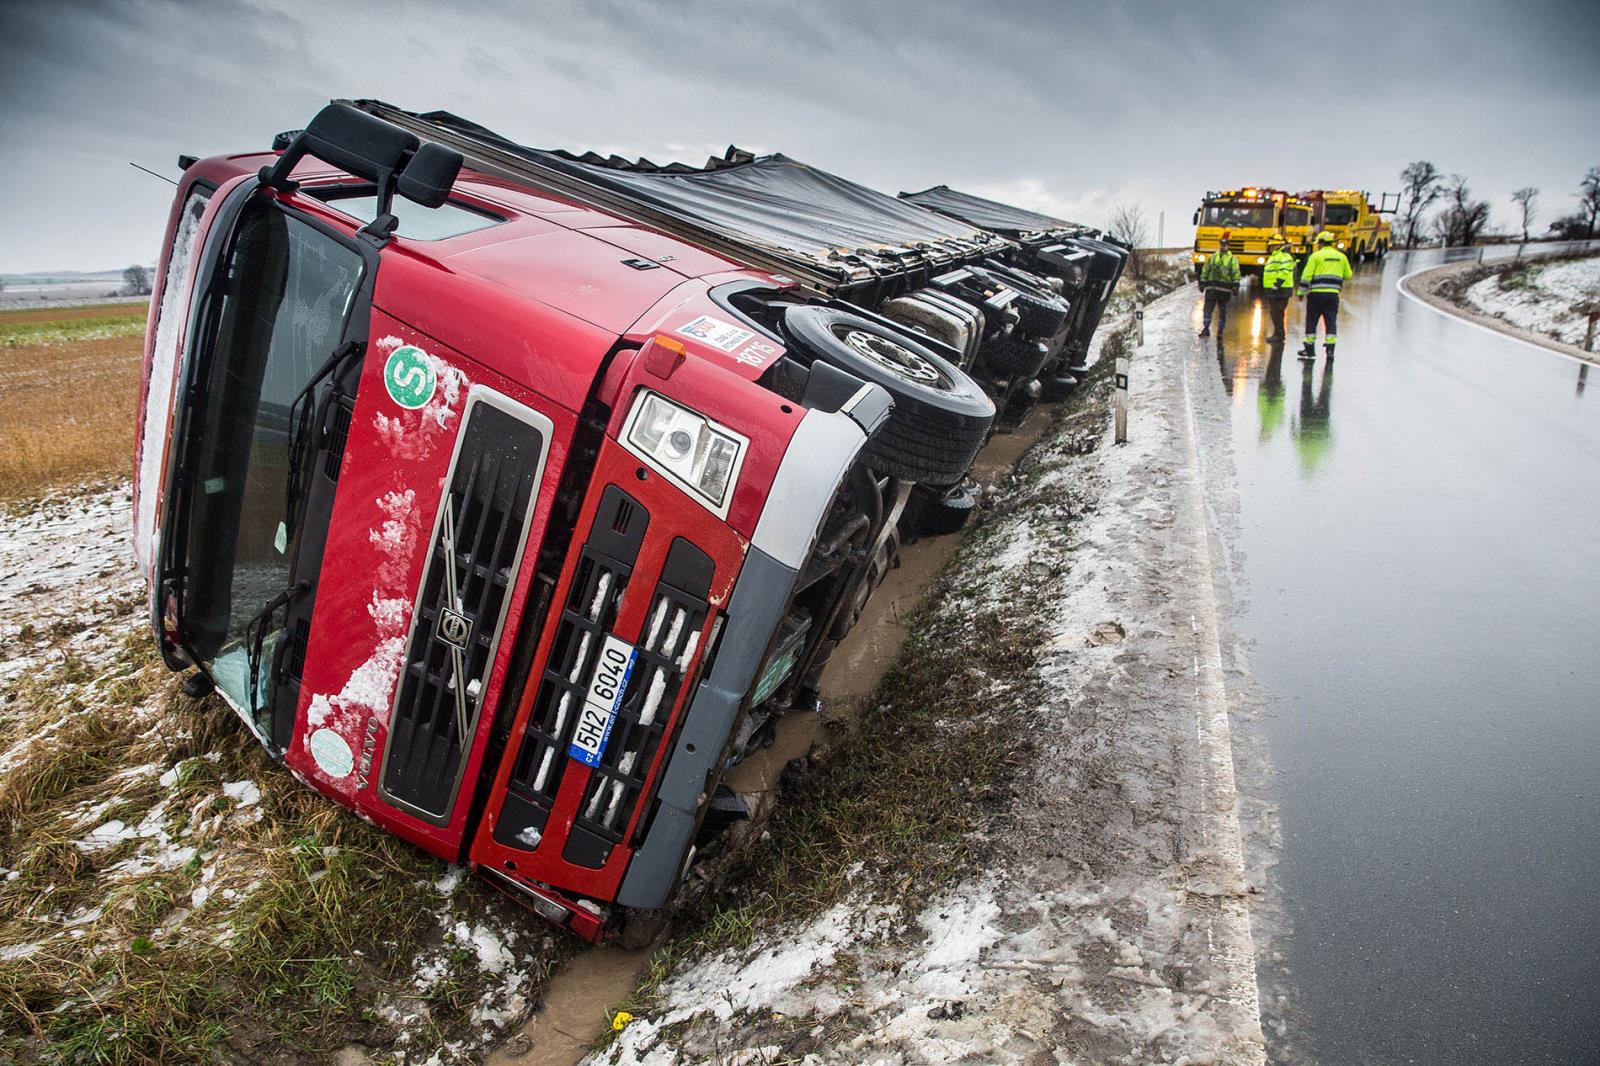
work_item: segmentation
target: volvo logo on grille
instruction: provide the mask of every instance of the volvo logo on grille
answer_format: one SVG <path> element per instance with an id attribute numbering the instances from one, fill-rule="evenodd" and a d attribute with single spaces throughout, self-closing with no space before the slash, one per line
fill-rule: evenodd
<path id="1" fill-rule="evenodd" d="M 471 633 L 471 622 L 465 615 L 446 607 L 441 609 L 436 630 L 437 636 L 445 643 L 461 651 L 465 651 L 469 642 Z"/>

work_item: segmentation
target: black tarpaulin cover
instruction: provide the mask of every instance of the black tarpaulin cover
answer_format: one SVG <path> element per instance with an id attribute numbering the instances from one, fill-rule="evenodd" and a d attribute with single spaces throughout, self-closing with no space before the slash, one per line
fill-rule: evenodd
<path id="1" fill-rule="evenodd" d="M 700 170 L 677 165 L 653 169 L 649 163 L 631 164 L 629 170 L 595 162 L 603 157 L 524 147 L 446 111 L 421 114 L 424 120 L 473 135 L 592 184 L 737 239 L 821 261 L 853 253 L 882 253 L 928 246 L 973 245 L 980 249 L 992 245 L 996 238 L 975 226 L 925 209 L 778 154 L 753 158 L 730 149 L 729 159 Z"/>
<path id="2" fill-rule="evenodd" d="M 901 199 L 988 230 L 1004 233 L 1026 233 L 1084 229 L 1077 224 L 954 190 L 947 186 L 941 185 L 920 192 L 900 194 Z"/>

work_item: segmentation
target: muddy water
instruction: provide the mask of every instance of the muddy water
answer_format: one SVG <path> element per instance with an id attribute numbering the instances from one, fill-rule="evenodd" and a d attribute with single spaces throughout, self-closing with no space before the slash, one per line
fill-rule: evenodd
<path id="1" fill-rule="evenodd" d="M 608 1027 L 612 1011 L 634 991 L 652 951 L 648 948 L 631 951 L 608 945 L 585 951 L 550 981 L 543 1009 L 487 1059 L 490 1066 L 575 1066 Z M 848 721 L 859 701 L 875 691 L 908 633 L 907 621 L 922 602 L 932 583 L 959 546 L 960 536 L 941 536 L 902 545 L 900 567 L 890 572 L 867 606 L 860 621 L 837 650 L 823 678 L 822 693 L 826 721 Z M 825 716 L 799 712 L 780 720 L 773 745 L 740 763 L 725 776 L 725 783 L 736 792 L 759 799 L 775 795 L 782 772 L 787 764 L 808 754 L 822 737 Z M 1035 408 L 1017 429 L 994 436 L 973 465 L 974 476 L 987 490 L 1004 480 L 1025 450 L 1044 433 L 1055 407 L 1042 405 Z"/>

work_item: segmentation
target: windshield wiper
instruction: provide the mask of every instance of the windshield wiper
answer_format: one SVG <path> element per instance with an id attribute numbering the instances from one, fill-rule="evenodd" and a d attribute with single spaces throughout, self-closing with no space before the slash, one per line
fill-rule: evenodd
<path id="1" fill-rule="evenodd" d="M 338 382 L 338 372 L 347 360 L 364 352 L 365 343 L 348 339 L 336 348 L 322 366 L 306 383 L 296 395 L 289 408 L 288 463 L 284 520 L 285 546 L 293 541 L 302 517 L 300 512 L 306 490 L 304 464 L 310 449 L 310 432 L 316 415 L 316 423 L 325 422 L 328 405 L 339 400 L 343 394 Z M 311 402 L 317 388 L 331 376 L 335 385 L 321 404 Z"/>
<path id="2" fill-rule="evenodd" d="M 309 589 L 311 583 L 304 578 L 280 592 L 247 622 L 244 631 L 244 639 L 249 676 L 249 700 L 251 717 L 255 719 L 262 708 L 258 706 L 261 662 L 268 627 L 278 611 L 284 609 L 297 597 Z"/>

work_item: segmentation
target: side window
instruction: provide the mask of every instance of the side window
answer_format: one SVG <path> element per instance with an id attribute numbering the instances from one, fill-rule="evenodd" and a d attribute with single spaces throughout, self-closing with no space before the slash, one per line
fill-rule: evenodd
<path id="1" fill-rule="evenodd" d="M 136 470 L 138 502 L 135 531 L 135 551 L 142 565 L 148 567 L 153 561 L 152 543 L 157 495 L 160 491 L 170 421 L 174 366 L 190 291 L 186 283 L 197 245 L 201 219 L 212 194 L 210 188 L 196 187 L 183 204 L 162 282 L 160 303 L 156 309 L 156 326 L 149 377 L 146 385 L 140 448 Z"/>
<path id="2" fill-rule="evenodd" d="M 186 640 L 236 706 L 251 709 L 271 705 L 271 689 L 263 662 L 269 662 L 282 632 L 273 603 L 288 587 L 299 530 L 295 528 L 294 487 L 298 485 L 295 404 L 340 342 L 365 266 L 359 253 L 324 232 L 268 203 L 248 205 L 238 223 L 212 343 L 196 373 L 201 396 L 194 412 L 198 434 L 193 461 L 196 489 L 189 510 L 183 620 Z"/>

